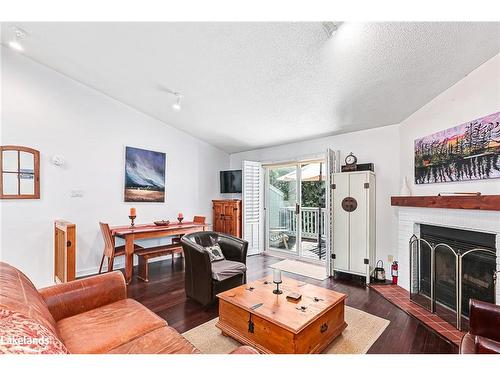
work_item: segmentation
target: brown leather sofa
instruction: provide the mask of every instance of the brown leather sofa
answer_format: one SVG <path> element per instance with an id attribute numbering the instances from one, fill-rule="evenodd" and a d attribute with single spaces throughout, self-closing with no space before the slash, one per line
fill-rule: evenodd
<path id="1" fill-rule="evenodd" d="M 76 353 L 115 353 L 119 354 L 132 353 L 142 353 L 146 354 L 161 353 L 192 354 L 200 352 L 164 320 L 135 300 L 127 298 L 125 281 L 121 272 L 116 271 L 38 290 L 23 273 L 6 263 L 0 262 L 0 319 L 14 316 L 19 321 L 9 326 L 15 328 L 27 326 L 30 322 L 34 325 L 38 325 L 55 343 L 59 353 L 63 352 Z M 5 342 L 12 331 L 7 331 L 7 325 L 0 324 L 0 334 Z M 241 347 L 234 352 L 239 353 L 255 353 L 254 349 L 247 347 Z"/>
<path id="2" fill-rule="evenodd" d="M 500 354 L 500 306 L 472 299 L 469 302 L 469 320 L 470 330 L 463 338 L 460 347 L 460 354 Z"/>
<path id="3" fill-rule="evenodd" d="M 183 236 L 181 242 L 185 258 L 185 287 L 186 295 L 204 305 L 208 305 L 214 302 L 218 293 L 228 290 L 246 283 L 246 261 L 248 245 L 247 241 L 225 234 L 209 231 L 205 231 L 186 235 Z M 208 246 L 212 246 L 218 243 L 226 260 L 217 261 L 211 262 L 208 254 L 204 248 Z"/>

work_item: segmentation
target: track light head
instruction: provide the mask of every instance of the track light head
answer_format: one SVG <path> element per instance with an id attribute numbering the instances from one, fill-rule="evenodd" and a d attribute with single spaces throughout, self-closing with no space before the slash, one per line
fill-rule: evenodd
<path id="1" fill-rule="evenodd" d="M 15 50 L 20 52 L 24 51 L 24 49 L 21 43 L 21 40 L 25 39 L 27 34 L 25 31 L 13 25 L 12 30 L 12 34 L 13 34 L 11 39 L 8 43 L 9 47 Z"/>
<path id="2" fill-rule="evenodd" d="M 177 98 L 175 103 L 172 106 L 172 108 L 176 111 L 180 111 L 181 109 L 181 100 L 182 96 L 179 94 L 175 94 L 176 98 Z"/>

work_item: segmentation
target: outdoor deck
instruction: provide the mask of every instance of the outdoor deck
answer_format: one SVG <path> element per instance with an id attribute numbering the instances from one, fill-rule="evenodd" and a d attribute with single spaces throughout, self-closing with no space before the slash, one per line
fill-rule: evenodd
<path id="1" fill-rule="evenodd" d="M 319 260 L 324 260 L 326 256 L 325 234 L 326 222 L 325 210 L 316 208 L 312 207 L 302 207 L 300 216 L 301 224 L 301 255 L 307 258 Z M 269 246 L 273 250 L 296 253 L 297 229 L 297 216 L 295 213 L 295 207 L 281 207 L 278 212 L 279 216 L 271 220 Z M 319 245 L 319 234 L 321 230 L 321 249 Z"/>

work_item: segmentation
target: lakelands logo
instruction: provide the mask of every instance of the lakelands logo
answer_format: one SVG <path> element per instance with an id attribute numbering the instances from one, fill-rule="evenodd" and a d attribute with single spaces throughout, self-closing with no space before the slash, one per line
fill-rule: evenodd
<path id="1" fill-rule="evenodd" d="M 34 345 L 41 346 L 46 346 L 50 343 L 50 339 L 47 337 L 38 337 L 18 336 L 0 336 L 0 345 L 26 346 Z"/>

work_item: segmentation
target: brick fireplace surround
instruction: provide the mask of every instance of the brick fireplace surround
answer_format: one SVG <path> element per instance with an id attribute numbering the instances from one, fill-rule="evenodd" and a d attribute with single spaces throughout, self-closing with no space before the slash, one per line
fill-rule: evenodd
<path id="1" fill-rule="evenodd" d="M 500 271 L 500 211 L 469 210 L 408 207 L 399 207 L 398 234 L 398 250 L 399 272 L 400 280 L 399 285 L 409 291 L 409 262 L 410 258 L 409 249 L 409 240 L 413 234 L 419 234 L 419 225 L 424 224 L 456 228 L 466 230 L 491 233 L 496 234 L 496 248 L 497 256 L 496 260 L 497 272 Z M 496 303 L 500 305 L 500 282 L 496 282 Z"/>
<path id="2" fill-rule="evenodd" d="M 417 207 L 398 207 L 398 255 L 396 259 L 399 263 L 399 286 L 371 284 L 372 288 L 381 294 L 387 299 L 408 313 L 414 316 L 428 326 L 458 346 L 464 333 L 457 330 L 450 324 L 410 301 L 409 296 L 410 258 L 409 241 L 413 234 L 419 235 L 419 228 L 421 224 L 449 227 L 496 234 L 496 250 L 497 256 L 496 260 L 497 276 L 500 271 L 500 211 L 473 210 Z M 500 306 L 500 282 L 496 282 L 496 303 Z"/>

